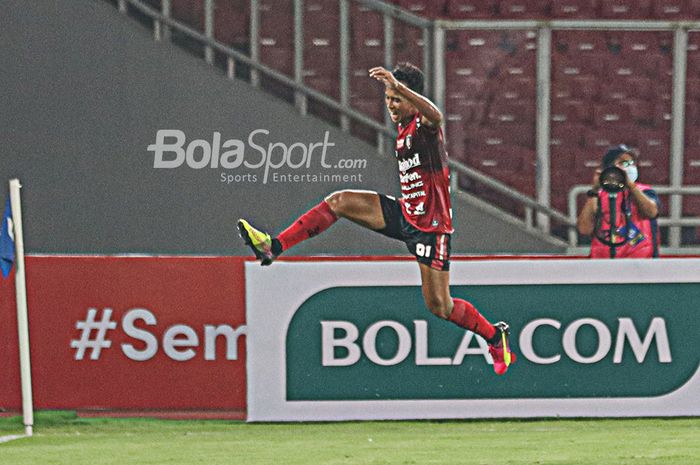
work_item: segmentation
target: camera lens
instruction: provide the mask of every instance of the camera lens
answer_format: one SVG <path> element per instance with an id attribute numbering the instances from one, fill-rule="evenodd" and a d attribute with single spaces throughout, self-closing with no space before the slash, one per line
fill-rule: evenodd
<path id="1" fill-rule="evenodd" d="M 615 166 L 610 166 L 602 171 L 599 178 L 601 188 L 609 193 L 616 193 L 624 190 L 626 177 L 625 172 L 621 169 Z"/>

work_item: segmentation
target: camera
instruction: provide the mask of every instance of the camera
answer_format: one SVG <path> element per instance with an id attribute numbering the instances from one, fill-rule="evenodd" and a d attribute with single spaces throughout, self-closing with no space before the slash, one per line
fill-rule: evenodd
<path id="1" fill-rule="evenodd" d="M 626 185 L 626 174 L 622 169 L 615 166 L 609 166 L 602 171 L 599 176 L 599 182 L 602 189 L 609 193 L 618 193 L 625 189 Z"/>

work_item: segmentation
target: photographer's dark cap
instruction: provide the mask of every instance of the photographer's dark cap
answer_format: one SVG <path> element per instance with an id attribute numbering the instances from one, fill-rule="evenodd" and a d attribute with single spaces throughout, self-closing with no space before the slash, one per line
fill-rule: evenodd
<path id="1" fill-rule="evenodd" d="M 622 155 L 626 153 L 631 154 L 636 159 L 636 155 L 635 150 L 624 144 L 620 144 L 609 148 L 605 154 L 602 160 L 602 167 L 604 168 L 609 166 L 613 166 L 616 159 Z"/>

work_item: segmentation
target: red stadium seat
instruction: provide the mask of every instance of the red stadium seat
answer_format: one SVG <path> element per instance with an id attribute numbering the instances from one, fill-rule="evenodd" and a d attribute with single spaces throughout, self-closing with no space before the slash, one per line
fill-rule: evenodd
<path id="1" fill-rule="evenodd" d="M 602 127 L 588 128 L 583 138 L 583 147 L 595 154 L 597 154 L 601 157 L 610 146 L 621 144 L 626 144 L 632 147 L 638 147 L 638 128 L 633 125 L 627 125 L 617 124 L 615 125 L 606 125 Z"/>
<path id="2" fill-rule="evenodd" d="M 225 44 L 242 46 L 250 41 L 250 2 L 246 0 L 217 0 L 215 4 L 214 25 L 214 31 L 215 39 Z"/>
<path id="3" fill-rule="evenodd" d="M 600 2 L 600 19 L 646 19 L 650 18 L 651 6 L 652 0 L 608 0 Z"/>
<path id="4" fill-rule="evenodd" d="M 497 0 L 447 0 L 446 5 L 446 16 L 452 19 L 466 19 L 489 18 L 495 17 L 497 12 Z"/>
<path id="5" fill-rule="evenodd" d="M 585 31 L 559 30 L 553 32 L 553 45 L 555 53 L 577 56 L 591 54 L 600 56 L 609 54 L 605 33 L 601 31 Z"/>
<path id="6" fill-rule="evenodd" d="M 653 79 L 662 80 L 668 77 L 665 73 L 666 69 L 672 67 L 669 57 L 665 57 L 659 53 L 648 52 L 640 56 L 635 56 L 631 54 L 621 55 L 611 58 L 607 62 L 607 74 L 612 79 L 632 77 L 648 78 Z"/>
<path id="7" fill-rule="evenodd" d="M 611 103 L 596 103 L 593 107 L 593 124 L 598 127 L 626 125 L 631 125 L 634 121 L 627 107 L 617 102 Z"/>
<path id="8" fill-rule="evenodd" d="M 598 97 L 600 84 L 600 80 L 592 76 L 573 76 L 575 77 L 553 80 L 551 90 L 553 100 L 570 100 L 577 99 L 594 100 Z"/>
<path id="9" fill-rule="evenodd" d="M 535 122 L 535 105 L 534 101 L 518 101 L 516 102 L 493 102 L 488 114 L 488 118 L 491 122 L 503 124 L 504 123 L 526 124 Z"/>
<path id="10" fill-rule="evenodd" d="M 553 122 L 564 123 L 591 123 L 593 116 L 592 107 L 589 101 L 582 99 L 562 99 L 553 101 L 551 111 L 551 119 Z"/>
<path id="11" fill-rule="evenodd" d="M 516 76 L 512 77 L 506 77 L 499 82 L 489 84 L 489 93 L 495 102 L 508 101 L 535 101 L 536 91 L 536 79 L 532 76 Z"/>
<path id="12" fill-rule="evenodd" d="M 426 44 L 423 39 L 423 29 L 409 24 L 401 23 L 394 23 L 394 63 L 405 62 L 410 62 L 418 66 L 422 67 L 424 55 L 426 48 Z"/>
<path id="13" fill-rule="evenodd" d="M 671 48 L 673 41 L 673 36 L 672 32 L 662 31 L 625 31 L 614 30 L 606 32 L 609 48 L 614 54 L 622 57 L 634 60 L 647 60 L 649 54 L 654 55 L 664 55 L 668 56 L 669 64 L 671 59 Z"/>
<path id="14" fill-rule="evenodd" d="M 693 75 L 689 75 L 689 76 L 686 80 L 686 99 L 692 99 L 696 100 L 700 99 L 700 77 L 689 77 Z"/>
<path id="15" fill-rule="evenodd" d="M 652 126 L 655 119 L 655 113 L 654 115 L 655 108 L 653 102 L 646 100 L 630 98 L 620 102 L 620 104 L 628 113 L 629 117 L 636 124 L 644 126 Z"/>
<path id="16" fill-rule="evenodd" d="M 470 150 L 484 150 L 494 146 L 517 146 L 532 149 L 535 147 L 535 128 L 534 124 L 521 124 L 517 125 L 498 125 L 486 127 L 471 128 L 467 132 L 465 139 Z"/>
<path id="17" fill-rule="evenodd" d="M 416 15 L 429 18 L 439 18 L 445 16 L 445 6 L 446 0 L 395 0 L 393 3 L 402 8 Z"/>
<path id="18" fill-rule="evenodd" d="M 692 13 L 688 4 L 685 0 L 654 0 L 652 7 L 652 14 L 653 18 L 667 20 L 690 19 L 692 18 Z"/>
<path id="19" fill-rule="evenodd" d="M 192 27 L 198 31 L 203 32 L 204 28 L 204 0 L 171 0 L 171 17 L 176 20 L 184 23 Z"/>
<path id="20" fill-rule="evenodd" d="M 548 17 L 550 2 L 549 0 L 501 0 L 498 6 L 499 18 L 508 19 L 543 19 Z"/>
<path id="21" fill-rule="evenodd" d="M 693 128 L 697 128 L 700 123 L 700 103 L 695 100 L 686 100 L 685 107 L 685 114 L 686 124 Z"/>
<path id="22" fill-rule="evenodd" d="M 562 122 L 552 121 L 550 131 L 550 149 L 559 151 L 562 150 L 576 151 L 584 147 L 584 137 L 587 133 L 588 129 L 587 125 L 573 123 L 566 121 Z"/>
<path id="23" fill-rule="evenodd" d="M 599 152 L 593 151 L 577 151 L 573 153 L 573 171 L 576 181 L 583 183 L 589 183 L 592 181 L 595 170 L 599 168 L 603 156 L 606 150 L 603 150 Z"/>
<path id="24" fill-rule="evenodd" d="M 570 79 L 581 76 L 594 77 L 602 77 L 605 64 L 605 58 L 596 55 L 568 56 L 554 54 L 552 57 L 552 72 L 553 80 Z"/>
<path id="25" fill-rule="evenodd" d="M 468 155 L 468 164 L 474 168 L 516 189 L 529 195 L 534 194 L 535 154 L 534 150 L 516 146 L 500 145 L 494 145 L 482 151 L 470 151 Z"/>
<path id="26" fill-rule="evenodd" d="M 260 26 L 259 37 L 260 56 L 261 62 L 279 71 L 291 76 L 293 72 L 294 52 L 294 32 L 292 16 L 293 12 L 291 6 L 280 0 L 264 0 L 259 3 Z"/>
<path id="27" fill-rule="evenodd" d="M 351 2 L 350 14 L 351 44 L 352 49 L 356 51 L 363 51 L 369 48 L 374 48 L 383 49 L 384 43 L 384 22 L 382 14 L 356 2 Z"/>
<path id="28" fill-rule="evenodd" d="M 651 78 L 633 76 L 632 77 L 617 79 L 603 83 L 600 90 L 600 99 L 603 101 L 633 99 L 642 99 L 651 100 L 655 97 L 654 90 L 654 82 Z"/>
<path id="29" fill-rule="evenodd" d="M 596 18 L 596 0 L 560 0 L 552 2 L 552 7 L 551 14 L 553 18 L 562 19 L 589 19 Z"/>
<path id="30" fill-rule="evenodd" d="M 684 172 L 683 183 L 687 185 L 700 185 L 700 148 L 692 148 L 686 150 L 684 154 Z M 697 196 L 699 200 L 700 196 Z"/>
<path id="31" fill-rule="evenodd" d="M 474 126 L 482 124 L 486 119 L 486 101 L 463 98 L 450 98 L 446 100 L 445 107 L 445 113 L 448 117 L 453 116 L 455 119 L 457 114 L 464 125 Z"/>

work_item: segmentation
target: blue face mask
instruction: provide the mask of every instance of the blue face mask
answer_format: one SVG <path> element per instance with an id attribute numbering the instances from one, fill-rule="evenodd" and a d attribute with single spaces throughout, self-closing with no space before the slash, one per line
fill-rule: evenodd
<path id="1" fill-rule="evenodd" d="M 637 180 L 638 176 L 638 170 L 636 166 L 635 165 L 631 165 L 624 168 L 628 178 L 631 182 L 635 182 Z"/>

